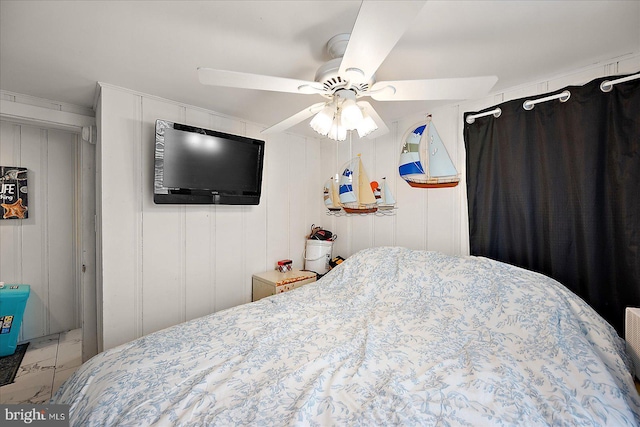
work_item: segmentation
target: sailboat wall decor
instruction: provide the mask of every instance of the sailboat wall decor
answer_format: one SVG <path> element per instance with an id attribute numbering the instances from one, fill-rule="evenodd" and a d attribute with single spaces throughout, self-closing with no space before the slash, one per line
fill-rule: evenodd
<path id="1" fill-rule="evenodd" d="M 342 209 L 340 205 L 338 191 L 336 183 L 333 177 L 325 182 L 324 189 L 324 201 L 325 205 L 330 212 L 337 212 Z"/>
<path id="2" fill-rule="evenodd" d="M 375 213 L 378 209 L 377 203 L 370 184 L 369 179 L 359 155 L 345 164 L 342 168 L 339 184 L 339 194 L 340 204 L 346 213 Z"/>
<path id="3" fill-rule="evenodd" d="M 396 201 L 393 196 L 389 187 L 386 182 L 386 178 L 382 178 L 382 184 L 378 184 L 378 181 L 373 181 L 371 184 L 377 204 L 379 211 L 386 211 L 394 209 Z"/>
<path id="4" fill-rule="evenodd" d="M 432 121 L 430 114 L 425 122 L 412 127 L 405 138 L 400 158 L 399 172 L 401 177 L 412 187 L 419 188 L 434 188 L 453 187 L 458 185 L 460 177 Z"/>

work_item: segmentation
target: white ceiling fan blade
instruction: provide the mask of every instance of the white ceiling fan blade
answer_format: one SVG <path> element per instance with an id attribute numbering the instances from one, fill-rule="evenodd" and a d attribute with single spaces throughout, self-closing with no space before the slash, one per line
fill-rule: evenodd
<path id="1" fill-rule="evenodd" d="M 366 101 L 362 101 L 358 100 L 357 104 L 362 107 L 364 111 L 370 115 L 372 119 L 377 123 L 378 129 L 377 129 L 366 136 L 365 138 L 369 138 L 372 139 L 380 136 L 385 134 L 389 132 L 388 128 L 384 121 L 383 121 L 370 103 Z"/>
<path id="2" fill-rule="evenodd" d="M 362 3 L 348 42 L 339 70 L 340 75 L 345 76 L 353 83 L 365 83 L 372 77 L 424 5 L 424 1 L 366 1 Z"/>
<path id="3" fill-rule="evenodd" d="M 482 77 L 433 79 L 417 80 L 385 81 L 377 82 L 372 86 L 370 96 L 374 99 L 380 101 L 400 101 L 423 100 L 446 100 L 469 99 L 478 98 L 487 95 L 498 79 L 496 76 L 480 76 Z"/>
<path id="4" fill-rule="evenodd" d="M 321 102 L 310 106 L 288 118 L 264 130 L 260 133 L 269 134 L 281 132 L 307 119 L 317 113 L 325 106 L 325 102 Z"/>
<path id="5" fill-rule="evenodd" d="M 323 93 L 324 91 L 317 82 L 293 79 L 263 75 L 213 69 L 199 67 L 198 74 L 200 83 L 207 85 L 273 91 L 280 92 L 301 93 L 305 94 L 312 93 Z"/>

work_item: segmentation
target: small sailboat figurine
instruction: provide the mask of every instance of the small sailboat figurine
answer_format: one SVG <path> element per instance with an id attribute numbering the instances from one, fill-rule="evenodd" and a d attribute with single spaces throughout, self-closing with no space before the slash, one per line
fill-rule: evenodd
<path id="1" fill-rule="evenodd" d="M 431 115 L 428 115 L 425 123 L 416 127 L 406 136 L 400 157 L 399 174 L 411 186 L 417 188 L 434 188 L 453 187 L 458 185 L 460 179 L 456 169 L 432 121 Z"/>
<path id="2" fill-rule="evenodd" d="M 380 184 L 376 181 L 372 181 L 371 186 L 374 192 L 378 208 L 381 211 L 390 210 L 395 208 L 395 204 L 396 202 L 393 196 L 389 187 L 386 182 L 386 178 L 382 178 L 382 184 Z"/>
<path id="3" fill-rule="evenodd" d="M 330 212 L 336 212 L 342 209 L 339 203 L 339 197 L 337 187 L 335 181 L 333 177 L 325 182 L 324 189 L 324 201 L 325 205 Z"/>
<path id="4" fill-rule="evenodd" d="M 343 166 L 343 171 L 340 177 L 339 188 L 339 194 L 340 204 L 346 213 L 375 213 L 378 209 L 376 200 L 370 185 L 369 179 L 362 163 L 359 155 L 352 159 Z"/>

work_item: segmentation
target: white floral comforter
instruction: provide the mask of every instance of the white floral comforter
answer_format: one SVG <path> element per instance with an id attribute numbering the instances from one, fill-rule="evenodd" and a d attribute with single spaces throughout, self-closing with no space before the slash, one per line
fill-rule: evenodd
<path id="1" fill-rule="evenodd" d="M 257 426 L 326 425 L 528 426 L 554 425 L 623 426 L 640 424 L 640 406 L 621 338 L 589 306 L 561 285 L 545 276 L 483 258 L 461 257 L 397 248 L 374 248 L 358 252 L 317 283 L 175 326 L 99 354 L 81 367 L 54 396 L 53 403 L 70 404 L 72 426 L 111 425 Z"/>

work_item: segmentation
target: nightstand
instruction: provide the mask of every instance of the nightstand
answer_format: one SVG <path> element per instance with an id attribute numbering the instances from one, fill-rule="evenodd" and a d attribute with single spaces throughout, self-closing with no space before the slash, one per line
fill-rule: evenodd
<path id="1" fill-rule="evenodd" d="M 293 270 L 284 273 L 275 270 L 252 275 L 252 301 L 256 301 L 265 297 L 279 293 L 286 292 L 309 283 L 316 281 L 316 273 L 307 271 Z"/>

